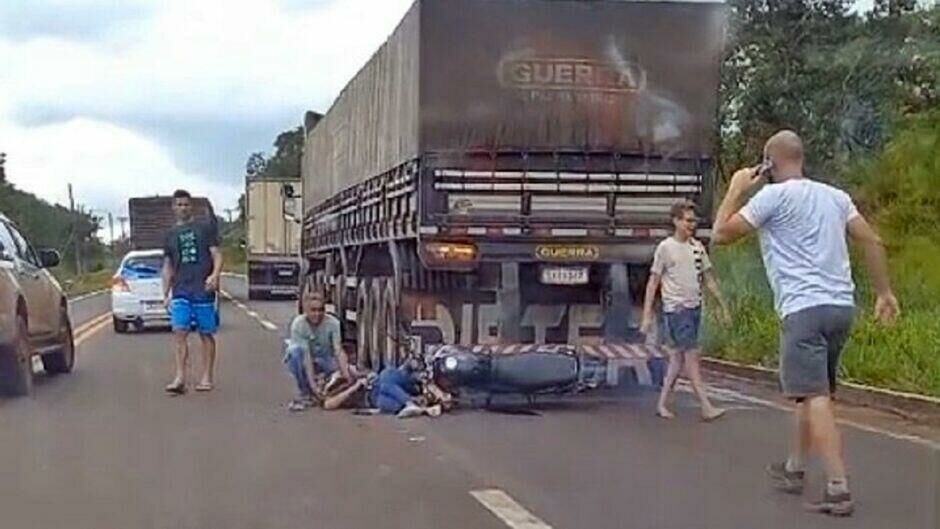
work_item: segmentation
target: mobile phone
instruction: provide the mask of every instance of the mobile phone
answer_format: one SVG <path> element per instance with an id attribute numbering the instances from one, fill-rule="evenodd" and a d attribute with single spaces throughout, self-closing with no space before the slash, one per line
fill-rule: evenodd
<path id="1" fill-rule="evenodd" d="M 769 158 L 764 158 L 758 166 L 757 174 L 762 177 L 766 177 L 767 179 L 772 181 L 772 177 L 771 170 L 773 169 L 774 165 L 773 161 Z"/>

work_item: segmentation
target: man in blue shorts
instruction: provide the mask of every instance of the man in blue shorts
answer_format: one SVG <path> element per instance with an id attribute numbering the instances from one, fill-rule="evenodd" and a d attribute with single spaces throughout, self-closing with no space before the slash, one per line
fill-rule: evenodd
<path id="1" fill-rule="evenodd" d="M 200 335 L 202 346 L 203 371 L 200 381 L 194 388 L 198 391 L 209 391 L 213 389 L 216 352 L 215 335 L 218 329 L 219 319 L 216 301 L 223 261 L 219 246 L 217 225 L 214 219 L 195 219 L 192 212 L 191 195 L 183 190 L 177 190 L 173 196 L 173 208 L 178 224 L 167 233 L 164 248 L 164 263 L 163 272 L 165 305 L 170 313 L 176 346 L 174 380 L 164 389 L 172 395 L 180 395 L 186 392 L 186 368 L 188 361 L 188 336 L 194 330 Z"/>

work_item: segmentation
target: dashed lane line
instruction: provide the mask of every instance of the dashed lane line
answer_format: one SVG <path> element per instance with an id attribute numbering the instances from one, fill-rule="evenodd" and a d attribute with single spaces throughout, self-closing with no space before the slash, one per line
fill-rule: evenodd
<path id="1" fill-rule="evenodd" d="M 552 527 L 527 510 L 506 493 L 498 489 L 470 491 L 470 495 L 479 502 L 508 526 L 513 529 L 552 529 Z"/>
<path id="2" fill-rule="evenodd" d="M 266 330 L 272 332 L 277 332 L 280 328 L 275 324 L 264 317 L 264 316 L 253 310 L 245 304 L 234 298 L 231 294 L 224 290 L 221 290 L 221 295 L 225 298 L 233 303 L 236 307 L 244 312 L 248 316 L 256 321 Z"/>

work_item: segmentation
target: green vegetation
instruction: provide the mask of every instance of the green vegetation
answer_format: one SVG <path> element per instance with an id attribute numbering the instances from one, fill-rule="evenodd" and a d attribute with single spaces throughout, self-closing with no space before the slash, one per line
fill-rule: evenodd
<path id="1" fill-rule="evenodd" d="M 849 12 L 850 0 L 795 0 L 791 2 L 731 0 L 731 41 L 723 70 L 721 175 L 726 179 L 738 167 L 759 161 L 763 142 L 774 130 L 795 128 L 806 139 L 810 175 L 835 183 L 851 192 L 863 213 L 875 224 L 886 242 L 894 287 L 902 306 L 902 318 L 894 328 L 884 328 L 872 322 L 873 297 L 860 256 L 854 258 L 859 293 L 860 313 L 843 362 L 843 375 L 851 381 L 940 396 L 940 221 L 940 6 L 918 8 L 918 2 L 903 0 L 875 0 L 875 10 L 864 18 Z M 750 239 L 730 248 L 716 249 L 713 259 L 736 319 L 731 329 L 709 322 L 705 332 L 706 347 L 713 356 L 776 368 L 778 324 L 756 242 Z"/>
<path id="2" fill-rule="evenodd" d="M 65 292 L 70 299 L 85 294 L 110 288 L 111 284 L 111 280 L 114 273 L 113 270 L 103 269 L 96 272 L 92 272 L 80 275 L 76 275 L 60 270 L 56 270 L 52 273 L 57 279 Z"/>
<path id="3" fill-rule="evenodd" d="M 856 327 L 845 352 L 843 374 L 849 380 L 891 388 L 940 396 L 940 232 L 936 231 L 940 223 L 940 109 L 906 120 L 878 159 L 851 167 L 843 177 L 865 214 L 876 223 L 887 245 L 894 288 L 902 306 L 903 316 L 894 328 L 885 328 L 875 323 L 871 316 L 873 297 L 860 256 L 855 256 L 855 275 L 859 288 L 861 307 Z M 713 356 L 775 368 L 778 325 L 756 243 L 751 240 L 714 253 L 715 265 L 735 316 L 733 328 L 723 328 L 710 323 L 706 332 L 706 346 Z"/>
<path id="4" fill-rule="evenodd" d="M 99 219 L 87 213 L 71 212 L 65 207 L 50 204 L 32 194 L 21 191 L 4 179 L 0 183 L 0 212 L 12 220 L 35 248 L 50 248 L 59 250 L 62 255 L 62 268 L 74 274 L 76 265 L 75 254 L 76 240 L 82 249 L 83 269 L 94 271 L 99 270 L 109 265 L 109 251 L 95 236 L 99 225 Z"/>

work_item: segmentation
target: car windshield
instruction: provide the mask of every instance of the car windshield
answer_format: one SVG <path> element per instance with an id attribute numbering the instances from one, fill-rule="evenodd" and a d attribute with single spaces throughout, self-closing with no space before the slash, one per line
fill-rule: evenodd
<path id="1" fill-rule="evenodd" d="M 123 264 L 121 274 L 126 277 L 131 277 L 144 278 L 158 276 L 161 270 L 163 260 L 162 256 L 155 255 L 153 256 L 143 256 L 130 258 Z"/>

